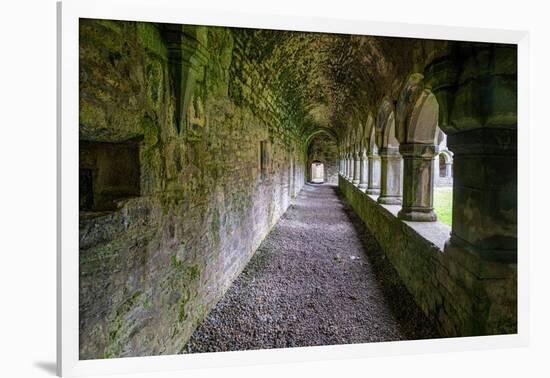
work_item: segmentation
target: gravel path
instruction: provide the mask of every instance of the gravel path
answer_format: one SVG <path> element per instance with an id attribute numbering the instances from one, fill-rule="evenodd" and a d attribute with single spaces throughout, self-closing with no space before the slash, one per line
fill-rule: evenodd
<path id="1" fill-rule="evenodd" d="M 384 257 L 378 245 L 360 220 L 339 195 L 337 186 L 325 185 L 306 185 L 293 204 L 269 234 L 242 273 L 235 281 L 224 296 L 194 333 L 187 345 L 187 353 L 341 344 L 439 337 L 437 333 L 415 304 L 412 298 L 400 283 L 395 271 Z"/>

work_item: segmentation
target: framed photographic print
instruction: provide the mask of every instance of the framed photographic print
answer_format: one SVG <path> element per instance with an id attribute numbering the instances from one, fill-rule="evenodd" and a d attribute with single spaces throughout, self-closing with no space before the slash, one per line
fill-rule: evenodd
<path id="1" fill-rule="evenodd" d="M 105 3 L 63 1 L 59 5 L 58 120 L 59 208 L 58 221 L 58 374 L 66 376 L 139 372 L 260 363 L 491 348 L 525 345 L 527 339 L 526 216 L 519 197 L 527 170 L 518 143 L 527 133 L 526 96 L 527 37 L 525 32 L 378 23 L 363 21 L 191 10 L 175 2 L 113 0 Z"/>

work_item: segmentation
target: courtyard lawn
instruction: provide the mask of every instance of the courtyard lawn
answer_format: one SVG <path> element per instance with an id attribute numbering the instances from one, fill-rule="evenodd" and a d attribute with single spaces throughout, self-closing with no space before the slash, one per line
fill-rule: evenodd
<path id="1" fill-rule="evenodd" d="M 451 226 L 452 222 L 452 187 L 435 187 L 434 190 L 434 208 L 437 215 L 438 220 L 443 223 Z"/>

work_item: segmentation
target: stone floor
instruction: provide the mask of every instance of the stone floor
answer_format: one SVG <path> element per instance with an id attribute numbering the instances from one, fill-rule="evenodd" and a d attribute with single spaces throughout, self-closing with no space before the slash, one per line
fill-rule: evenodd
<path id="1" fill-rule="evenodd" d="M 187 345 L 187 352 L 205 352 L 358 343 L 439 337 L 436 331 L 422 314 L 400 282 L 395 272 L 383 255 L 374 239 L 355 215 L 339 196 L 337 187 L 332 185 L 311 185 L 306 185 L 295 201 L 264 241 L 242 273 L 232 285 L 224 297 L 195 331 Z"/>

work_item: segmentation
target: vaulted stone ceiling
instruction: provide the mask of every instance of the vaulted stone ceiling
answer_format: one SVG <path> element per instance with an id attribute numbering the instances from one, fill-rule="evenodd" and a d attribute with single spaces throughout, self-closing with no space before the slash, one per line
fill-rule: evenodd
<path id="1" fill-rule="evenodd" d="M 375 117 L 383 100 L 394 107 L 409 76 L 416 73 L 421 75 L 421 86 L 433 92 L 439 103 L 439 125 L 446 133 L 481 124 L 515 127 L 515 50 L 512 46 L 483 43 L 302 32 L 159 24 L 175 68 L 183 66 L 185 71 L 174 75 L 176 89 L 176 96 L 183 99 L 176 110 L 180 120 L 185 118 L 182 112 L 187 111 L 194 91 L 194 80 L 207 82 L 205 91 L 227 93 L 235 104 L 258 110 L 254 114 L 269 124 L 280 124 L 306 142 L 314 132 L 324 129 L 340 139 L 345 139 L 349 129 L 366 123 L 369 116 Z M 210 70 L 208 76 L 203 73 L 207 64 Z M 459 89 L 464 83 L 474 81 L 475 85 L 467 85 Z M 195 93 L 201 98 L 205 98 L 204 93 Z M 181 94 L 179 88 L 185 88 Z"/>
<path id="2" fill-rule="evenodd" d="M 320 127 L 334 128 L 340 136 L 348 125 L 366 120 L 369 113 L 374 114 L 384 96 L 388 96 L 393 100 L 397 99 L 399 90 L 408 73 L 428 55 L 423 51 L 429 51 L 434 55 L 436 44 L 443 48 L 445 43 L 399 38 L 262 30 L 252 30 L 236 29 L 235 34 L 244 41 L 245 54 L 259 64 L 263 71 L 261 75 L 278 93 L 278 98 L 284 102 L 287 114 L 292 115 L 294 123 L 300 127 L 300 132 L 305 136 Z"/>

